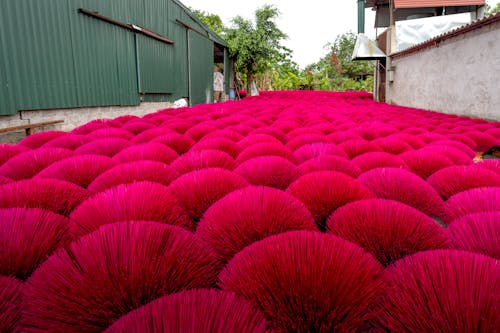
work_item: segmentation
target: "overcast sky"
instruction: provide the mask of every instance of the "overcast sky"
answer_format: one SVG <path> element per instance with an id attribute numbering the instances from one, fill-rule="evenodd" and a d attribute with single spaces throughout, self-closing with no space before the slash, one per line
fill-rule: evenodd
<path id="1" fill-rule="evenodd" d="M 333 42 L 337 36 L 349 31 L 357 33 L 357 0 L 311 0 L 298 2 L 287 0 L 249 0 L 245 1 L 215 0 L 180 0 L 185 6 L 219 15 L 225 25 L 229 25 L 230 19 L 238 15 L 253 19 L 255 10 L 265 4 L 273 4 L 280 10 L 281 14 L 277 22 L 279 28 L 288 35 L 289 39 L 283 42 L 285 46 L 293 50 L 294 61 L 302 68 L 309 64 L 316 62 L 327 52 L 323 47 L 329 42 Z M 367 36 L 374 38 L 373 24 L 374 20 L 371 10 L 367 10 L 366 26 Z"/>

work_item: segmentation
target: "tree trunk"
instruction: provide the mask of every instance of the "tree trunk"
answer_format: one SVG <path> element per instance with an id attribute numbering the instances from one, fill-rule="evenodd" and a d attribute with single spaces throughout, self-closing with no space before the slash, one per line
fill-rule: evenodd
<path id="1" fill-rule="evenodd" d="M 266 70 L 262 75 L 262 76 L 256 79 L 257 87 L 260 89 L 258 90 L 273 91 L 272 82 L 271 74 L 269 70 Z"/>
<path id="2" fill-rule="evenodd" d="M 251 96 L 251 86 L 253 78 L 253 76 L 251 72 L 252 71 L 247 71 L 247 86 L 246 91 L 247 89 L 247 95 L 250 96 Z"/>

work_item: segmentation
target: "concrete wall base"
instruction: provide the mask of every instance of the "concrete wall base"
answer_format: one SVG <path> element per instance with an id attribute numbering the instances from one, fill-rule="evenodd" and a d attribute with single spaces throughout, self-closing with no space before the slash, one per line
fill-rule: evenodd
<path id="1" fill-rule="evenodd" d="M 0 128 L 3 128 L 34 123 L 63 119 L 64 123 L 47 126 L 36 129 L 36 131 L 56 130 L 69 131 L 92 120 L 99 119 L 112 119 L 124 115 L 135 115 L 141 117 L 147 114 L 156 112 L 161 109 L 171 108 L 174 104 L 167 102 L 160 103 L 143 103 L 137 106 L 121 106 L 103 107 L 83 108 L 61 109 L 43 110 L 21 111 L 14 115 L 4 116 L 0 116 Z M 17 143 L 25 137 L 25 131 L 15 132 L 0 134 L 0 143 Z"/>

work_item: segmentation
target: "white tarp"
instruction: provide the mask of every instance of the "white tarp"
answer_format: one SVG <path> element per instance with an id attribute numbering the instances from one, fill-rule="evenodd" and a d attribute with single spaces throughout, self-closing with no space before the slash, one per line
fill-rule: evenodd
<path id="1" fill-rule="evenodd" d="M 426 41 L 430 39 L 450 31 L 466 24 L 471 23 L 472 19 L 471 13 L 463 13 L 459 14 L 439 16 L 401 21 L 396 22 L 397 51 L 401 51 L 415 45 Z"/>

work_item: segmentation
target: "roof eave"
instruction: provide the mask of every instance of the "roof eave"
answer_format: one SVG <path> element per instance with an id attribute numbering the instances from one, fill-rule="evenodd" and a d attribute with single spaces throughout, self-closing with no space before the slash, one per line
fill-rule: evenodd
<path id="1" fill-rule="evenodd" d="M 207 33 L 209 39 L 225 47 L 227 47 L 227 45 L 224 39 L 207 26 L 193 13 L 190 10 L 190 9 L 183 4 L 178 0 L 171 0 L 175 3 L 180 6 L 187 15 L 201 26 L 203 27 L 203 28 Z"/>

